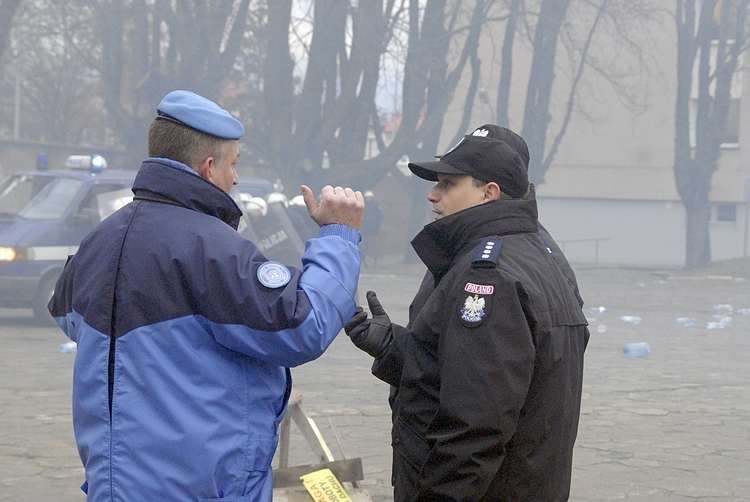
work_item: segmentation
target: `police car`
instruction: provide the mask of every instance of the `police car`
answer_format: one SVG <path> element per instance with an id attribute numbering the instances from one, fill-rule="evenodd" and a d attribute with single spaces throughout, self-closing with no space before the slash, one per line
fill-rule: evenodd
<path id="1" fill-rule="evenodd" d="M 36 318 L 44 323 L 50 320 L 47 305 L 68 256 L 75 253 L 81 240 L 102 220 L 132 200 L 131 187 L 137 171 L 106 169 L 106 159 L 100 156 L 78 155 L 67 158 L 64 169 L 42 170 L 15 173 L 0 181 L 0 308 L 32 308 Z M 267 243 L 272 255 L 277 259 L 288 258 L 289 247 L 279 242 L 280 231 L 286 235 L 292 235 L 282 209 L 272 203 L 270 212 L 266 212 L 262 221 L 252 224 L 253 218 L 241 201 L 256 197 L 264 201 L 274 189 L 269 181 L 258 179 L 244 179 L 233 195 L 245 212 L 243 234 L 249 238 Z M 297 237 L 294 241 L 293 257 L 301 256 L 302 245 Z"/>
<path id="2" fill-rule="evenodd" d="M 16 173 L 0 183 L 0 308 L 32 308 L 38 320 L 48 321 L 47 304 L 68 256 L 75 253 L 81 240 L 104 218 L 132 200 L 131 188 L 136 172 L 106 169 L 106 160 L 100 156 L 70 156 L 66 162 L 65 169 Z"/>

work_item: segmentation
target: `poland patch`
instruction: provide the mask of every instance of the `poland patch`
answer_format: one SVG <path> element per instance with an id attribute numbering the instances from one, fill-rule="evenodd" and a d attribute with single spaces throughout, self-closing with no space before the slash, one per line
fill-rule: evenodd
<path id="1" fill-rule="evenodd" d="M 477 294 L 482 295 L 490 295 L 494 293 L 494 285 L 486 285 L 470 283 L 466 283 L 464 290 L 469 293 L 477 295 Z"/>

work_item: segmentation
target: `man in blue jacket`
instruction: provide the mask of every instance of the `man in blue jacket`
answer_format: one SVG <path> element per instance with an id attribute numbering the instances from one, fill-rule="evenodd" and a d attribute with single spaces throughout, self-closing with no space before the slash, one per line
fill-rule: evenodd
<path id="1" fill-rule="evenodd" d="M 87 476 L 81 489 L 94 501 L 212 500 L 257 501 L 271 500 L 272 480 L 270 466 L 291 387 L 290 367 L 319 358 L 355 310 L 355 296 L 360 265 L 358 245 L 364 205 L 362 194 L 347 188 L 326 186 L 318 201 L 308 187 L 301 187 L 310 215 L 320 226 L 319 236 L 308 241 L 301 271 L 267 260 L 254 245 L 235 232 L 242 213 L 227 193 L 236 181 L 235 166 L 244 129 L 241 123 L 213 102 L 188 91 L 174 91 L 164 96 L 149 132 L 149 154 L 134 180 L 134 201 L 101 223 L 82 243 L 76 255 L 67 263 L 49 306 L 54 319 L 78 346 L 74 372 L 73 415 L 76 441 Z"/>

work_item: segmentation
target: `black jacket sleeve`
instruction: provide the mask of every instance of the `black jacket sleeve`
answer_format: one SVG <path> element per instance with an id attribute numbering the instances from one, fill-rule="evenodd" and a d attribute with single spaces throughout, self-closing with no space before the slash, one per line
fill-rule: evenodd
<path id="1" fill-rule="evenodd" d="M 408 329 L 396 324 L 392 324 L 393 335 L 392 340 L 385 352 L 380 357 L 375 359 L 372 366 L 372 374 L 381 380 L 393 386 L 398 386 L 401 379 L 401 375 L 403 364 L 403 354 L 406 352 L 404 346 L 408 342 L 407 337 L 412 336 Z"/>
<path id="2" fill-rule="evenodd" d="M 488 295 L 473 295 L 464 291 L 465 282 L 456 285 L 450 318 L 439 342 L 440 380 L 440 407 L 427 432 L 427 440 L 433 445 L 420 475 L 418 500 L 478 500 L 485 494 L 504 460 L 506 445 L 514 434 L 533 374 L 535 351 L 531 330 L 524 314 L 523 302 L 526 298 L 521 286 L 493 269 L 474 269 L 468 275 L 471 281 L 493 286 L 494 292 Z M 461 309 L 483 305 L 484 315 L 480 321 L 471 322 L 472 315 Z"/>

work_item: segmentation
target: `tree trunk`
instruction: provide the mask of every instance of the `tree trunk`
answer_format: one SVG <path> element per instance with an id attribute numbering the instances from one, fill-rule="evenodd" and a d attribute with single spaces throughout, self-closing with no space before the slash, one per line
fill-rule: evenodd
<path id="1" fill-rule="evenodd" d="M 346 60 L 346 53 L 342 49 L 340 59 L 345 63 L 341 65 L 340 94 L 336 101 L 334 111 L 322 126 L 324 138 L 333 138 L 338 129 L 338 140 L 328 140 L 327 150 L 333 163 L 346 162 L 354 162 L 364 157 L 368 137 L 370 118 L 370 110 L 375 99 L 379 79 L 381 54 L 383 55 L 387 26 L 382 0 L 373 0 L 359 3 L 352 13 L 352 39 L 350 57 Z"/>
<path id="2" fill-rule="evenodd" d="M 434 103 L 439 86 L 443 83 L 447 68 L 446 56 L 448 44 L 447 36 L 445 32 L 445 0 L 428 0 L 417 39 L 411 38 L 414 25 L 419 26 L 418 16 L 412 20 L 418 1 L 410 0 L 410 20 L 409 55 L 405 69 L 403 119 L 395 141 L 402 140 L 408 136 L 414 138 L 416 132 L 419 137 L 424 137 L 425 124 L 429 119 L 430 105 Z M 409 235 L 415 235 L 423 226 L 427 209 L 422 183 L 412 177 L 406 180 L 407 191 L 410 196 L 411 204 L 407 225 Z M 413 146 L 408 153 L 410 157 L 420 156 L 426 150 L 434 154 L 440 131 L 433 126 L 428 133 L 429 138 Z M 404 263 L 416 263 L 417 258 L 408 240 L 404 245 L 403 258 Z M 407 73 L 411 75 L 408 96 L 406 77 Z M 410 100 L 407 116 L 407 96 Z"/>
<path id="3" fill-rule="evenodd" d="M 0 0 L 0 60 L 1 60 L 9 43 L 13 17 L 20 3 L 20 0 Z"/>
<path id="4" fill-rule="evenodd" d="M 692 268 L 704 266 L 711 262 L 710 239 L 710 194 L 712 178 L 717 166 L 731 99 L 731 83 L 737 69 L 739 56 L 746 46 L 733 41 L 744 41 L 748 1 L 723 2 L 720 19 L 715 19 L 717 0 L 704 0 L 700 5 L 700 13 L 697 15 L 696 0 L 676 0 L 677 42 L 677 70 L 678 80 L 675 110 L 675 182 L 686 212 L 685 267 Z M 690 139 L 691 119 L 691 95 L 694 69 L 697 80 L 697 99 L 694 122 L 695 140 L 694 145 Z M 732 13 L 731 6 L 737 8 Z"/>
<path id="5" fill-rule="evenodd" d="M 509 100 L 512 76 L 512 69 L 513 51 L 517 22 L 520 15 L 521 0 L 512 0 L 510 6 L 502 48 L 502 55 L 496 107 L 497 118 L 497 122 L 499 126 L 509 127 Z"/>
<path id="6" fill-rule="evenodd" d="M 588 57 L 589 50 L 592 44 L 593 38 L 599 24 L 607 10 L 608 0 L 601 0 L 598 10 L 581 51 L 580 59 L 570 90 L 565 113 L 559 131 L 555 136 L 549 149 L 542 161 L 542 173 L 546 173 L 555 157 L 572 117 L 573 109 L 579 85 L 582 78 Z"/>
<path id="7" fill-rule="evenodd" d="M 292 162 L 289 174 L 294 176 L 300 166 L 305 165 L 314 170 L 321 170 L 325 141 L 321 135 L 321 124 L 326 113 L 330 113 L 331 102 L 335 101 L 338 72 L 338 57 L 346 26 L 348 3 L 343 0 L 315 0 L 313 32 L 302 90 L 295 113 L 294 141 Z"/>
<path id="8" fill-rule="evenodd" d="M 703 267 L 709 264 L 711 260 L 710 241 L 709 227 L 710 221 L 710 211 L 711 207 L 709 201 L 706 199 L 692 202 L 685 201 L 686 229 L 686 255 L 685 264 L 687 268 Z"/>
<path id="9" fill-rule="evenodd" d="M 470 57 L 470 80 L 468 85 L 460 122 L 455 134 L 450 144 L 455 145 L 467 133 L 477 95 L 481 73 L 481 61 L 478 55 L 478 43 L 474 48 Z M 490 105 L 487 101 L 484 105 Z M 482 95 L 480 95 L 480 100 L 482 99 Z"/>
<path id="10" fill-rule="evenodd" d="M 289 31 L 292 4 L 292 0 L 269 0 L 268 5 L 267 42 L 263 70 L 264 128 L 257 132 L 265 137 L 264 145 L 265 161 L 285 173 L 291 163 L 291 150 L 289 146 L 289 139 L 292 128 L 294 93 L 293 87 L 294 83 L 293 71 L 294 65 L 290 55 L 289 38 Z"/>
<path id="11" fill-rule="evenodd" d="M 533 43 L 533 57 L 527 92 L 522 135 L 526 140 L 530 151 L 529 174 L 530 181 L 538 184 L 544 181 L 543 163 L 547 132 L 550 120 L 550 101 L 552 88 L 555 76 L 555 61 L 558 37 L 570 0 L 543 0 L 541 6 Z"/>

